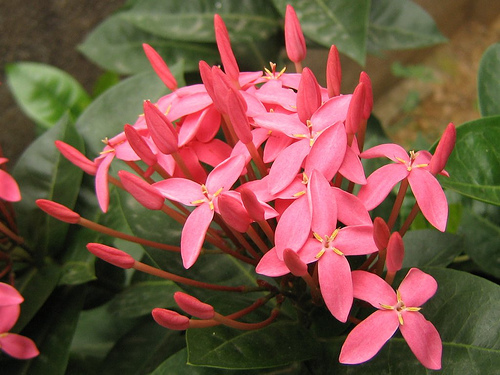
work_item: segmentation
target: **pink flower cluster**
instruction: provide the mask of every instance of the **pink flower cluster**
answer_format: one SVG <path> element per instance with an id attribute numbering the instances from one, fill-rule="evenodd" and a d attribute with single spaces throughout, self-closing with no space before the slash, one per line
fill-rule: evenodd
<path id="1" fill-rule="evenodd" d="M 385 144 L 363 151 L 367 123 L 373 104 L 370 78 L 363 72 L 353 94 L 340 95 L 341 71 L 337 49 L 332 45 L 328 57 L 325 88 L 320 86 L 313 72 L 301 66 L 306 54 L 305 42 L 295 11 L 289 6 L 286 13 L 285 26 L 286 51 L 297 69 L 295 74 L 277 70 L 275 64 L 263 72 L 241 72 L 232 51 L 228 32 L 221 18 L 215 15 L 215 35 L 224 69 L 201 61 L 199 66 L 202 83 L 181 88 L 159 55 L 147 44 L 143 48 L 155 71 L 172 92 L 155 102 L 144 101 L 144 112 L 133 125 L 125 125 L 124 132 L 105 140 L 106 146 L 99 157 L 91 161 L 68 144 L 57 141 L 56 145 L 68 159 L 95 177 L 97 198 L 103 211 L 109 208 L 109 182 L 126 190 L 148 209 L 161 210 L 179 222 L 183 227 L 179 252 L 186 270 L 191 267 L 205 250 L 205 242 L 256 267 L 256 274 L 279 278 L 290 273 L 308 283 L 313 302 L 325 305 L 334 317 L 343 323 L 349 319 L 354 299 L 366 300 L 379 310 L 354 328 L 344 345 L 340 359 L 344 363 L 360 363 L 372 357 L 399 327 L 419 360 L 428 368 L 440 368 L 441 341 L 433 326 L 418 311 L 423 303 L 435 293 L 437 285 L 432 277 L 413 268 L 396 294 L 380 276 L 386 264 L 388 283 L 401 267 L 404 252 L 401 238 L 419 210 L 440 231 L 445 231 L 448 209 L 446 198 L 435 176 L 446 173 L 444 167 L 455 141 L 455 127 L 450 123 L 434 155 L 426 151 L 410 152 L 395 144 Z M 168 327 L 182 329 L 210 324 L 229 324 L 242 314 L 222 317 L 209 308 L 209 314 L 202 313 L 197 321 L 168 310 L 154 309 L 155 320 Z M 96 244 L 89 244 L 89 251 L 119 266 L 137 269 L 173 279 L 166 271 L 153 271 L 118 250 Z M 380 204 L 400 181 L 400 188 L 393 211 L 387 222 L 379 218 L 373 222 L 369 212 Z M 418 203 L 399 232 L 391 233 L 409 185 Z M 83 225 L 90 225 L 76 214 L 41 200 L 39 206 L 53 216 Z M 366 178 L 361 158 L 386 157 L 393 162 L 377 170 Z M 181 295 L 178 303 L 187 313 L 196 316 L 192 311 L 207 311 L 203 303 Z M 118 177 L 110 176 L 109 167 L 116 158 L 125 162 L 136 172 L 120 171 Z M 368 255 L 364 270 L 352 271 L 346 256 Z M 278 291 L 275 298 L 284 298 Z"/>

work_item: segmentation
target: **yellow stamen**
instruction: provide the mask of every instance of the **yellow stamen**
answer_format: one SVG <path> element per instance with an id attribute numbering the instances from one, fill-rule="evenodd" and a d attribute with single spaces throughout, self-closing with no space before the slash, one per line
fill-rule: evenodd
<path id="1" fill-rule="evenodd" d="M 293 193 L 293 197 L 299 197 L 305 194 L 307 192 L 303 191 L 299 191 L 301 192 L 298 192 L 294 194 Z"/>
<path id="2" fill-rule="evenodd" d="M 201 200 L 196 200 L 191 202 L 191 204 L 196 205 L 201 204 L 207 201 L 204 199 L 199 199 Z"/>
<path id="3" fill-rule="evenodd" d="M 313 236 L 320 242 L 322 243 L 323 241 L 323 239 L 318 233 L 314 232 L 313 231 Z"/>
<path id="4" fill-rule="evenodd" d="M 337 254 L 343 256 L 344 254 L 338 249 L 334 247 L 333 246 L 333 251 Z"/>
<path id="5" fill-rule="evenodd" d="M 317 259 L 319 259 L 325 252 L 326 251 L 324 247 L 315 257 Z"/>
<path id="6" fill-rule="evenodd" d="M 402 315 L 399 313 L 398 314 L 398 318 L 400 325 L 404 325 L 404 323 Z"/>

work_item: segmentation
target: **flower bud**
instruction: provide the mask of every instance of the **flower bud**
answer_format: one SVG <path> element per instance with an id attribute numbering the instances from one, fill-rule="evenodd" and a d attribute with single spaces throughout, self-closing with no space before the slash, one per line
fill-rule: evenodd
<path id="1" fill-rule="evenodd" d="M 286 51 L 289 58 L 293 63 L 298 63 L 304 60 L 306 56 L 306 45 L 304 36 L 297 16 L 295 11 L 291 5 L 287 5 L 286 9 L 285 18 L 285 23 L 284 27 L 285 31 L 285 41 Z"/>
<path id="2" fill-rule="evenodd" d="M 87 243 L 87 249 L 93 254 L 97 257 L 111 264 L 121 268 L 128 269 L 132 268 L 135 264 L 135 260 L 128 254 L 121 250 L 105 245 L 98 243 Z"/>
<path id="3" fill-rule="evenodd" d="M 140 203 L 148 209 L 155 210 L 160 210 L 163 206 L 165 198 L 163 196 L 156 188 L 145 181 L 139 177 L 127 171 L 122 170 L 117 173 L 125 189 Z"/>
<path id="4" fill-rule="evenodd" d="M 260 203 L 257 198 L 254 192 L 247 188 L 243 188 L 240 192 L 242 201 L 247 212 L 251 219 L 255 220 L 257 222 L 262 221 L 266 219 L 265 214 L 265 210 Z"/>
<path id="5" fill-rule="evenodd" d="M 172 124 L 164 114 L 153 104 L 149 101 L 144 101 L 144 113 L 147 125 L 153 140 L 159 150 L 165 154 L 171 154 L 178 151 L 178 135 Z"/>
<path id="6" fill-rule="evenodd" d="M 90 160 L 86 157 L 78 150 L 62 141 L 56 140 L 55 145 L 64 157 L 72 163 L 81 169 L 86 173 L 91 175 L 95 175 L 97 171 L 97 167 L 96 163 Z"/>
<path id="7" fill-rule="evenodd" d="M 390 237 L 387 247 L 386 264 L 388 272 L 395 272 L 399 271 L 402 267 L 404 256 L 404 244 L 401 236 L 398 232 L 394 232 Z"/>
<path id="8" fill-rule="evenodd" d="M 356 87 L 352 95 L 346 117 L 345 126 L 346 124 L 346 132 L 349 134 L 355 134 L 358 132 L 361 121 L 363 118 L 364 110 L 365 106 L 366 90 L 362 81 Z"/>
<path id="9" fill-rule="evenodd" d="M 301 277 L 307 274 L 307 264 L 302 261 L 296 252 L 288 248 L 283 251 L 283 259 L 286 265 L 289 269 L 293 275 Z"/>
<path id="10" fill-rule="evenodd" d="M 197 317 L 201 319 L 212 319 L 215 314 L 214 308 L 210 305 L 202 302 L 196 298 L 185 293 L 181 292 L 174 293 L 174 298 L 179 307 L 187 313 L 193 316 Z"/>
<path id="11" fill-rule="evenodd" d="M 151 65 L 156 73 L 162 81 L 170 90 L 175 91 L 177 88 L 177 82 L 167 65 L 158 53 L 149 45 L 144 43 L 143 46 L 144 51 Z"/>
<path id="12" fill-rule="evenodd" d="M 219 52 L 225 72 L 235 84 L 238 84 L 239 74 L 239 68 L 236 61 L 234 54 L 231 47 L 230 41 L 229 34 L 225 25 L 221 17 L 216 13 L 214 17 L 214 22 L 216 41 Z"/>
<path id="13" fill-rule="evenodd" d="M 366 120 L 369 118 L 373 108 L 373 93 L 371 80 L 367 73 L 363 71 L 360 74 L 359 82 L 364 84 L 365 93 L 364 108 L 362 116 L 362 118 Z"/>
<path id="14" fill-rule="evenodd" d="M 449 123 L 442 136 L 438 144 L 429 164 L 429 168 L 431 173 L 435 175 L 442 172 L 455 145 L 456 139 L 456 129 L 453 123 Z"/>
<path id="15" fill-rule="evenodd" d="M 321 93 L 320 87 L 312 71 L 308 68 L 304 68 L 299 85 L 297 93 L 297 112 L 300 120 L 305 124 L 306 124 L 313 114 L 322 104 Z"/>
<path id="16" fill-rule="evenodd" d="M 374 220 L 373 227 L 374 231 L 373 232 L 374 237 L 374 241 L 378 249 L 381 250 L 387 248 L 388 243 L 390 236 L 390 230 L 388 226 L 384 220 L 377 216 Z"/>
<path id="17" fill-rule="evenodd" d="M 181 315 L 174 311 L 169 310 L 160 308 L 154 308 L 152 312 L 153 319 L 160 325 L 166 328 L 174 330 L 187 330 L 189 327 L 189 318 L 185 316 Z"/>
<path id="18" fill-rule="evenodd" d="M 339 53 L 335 45 L 332 45 L 329 52 L 326 69 L 326 78 L 328 93 L 329 98 L 340 95 L 341 82 L 342 78 L 342 74 Z"/>
<path id="19" fill-rule="evenodd" d="M 35 201 L 35 202 L 39 208 L 51 216 L 61 221 L 72 224 L 77 224 L 80 220 L 80 215 L 65 206 L 55 202 L 49 200 L 43 199 L 39 199 Z"/>
<path id="20" fill-rule="evenodd" d="M 223 220 L 231 227 L 237 231 L 243 233 L 247 231 L 251 222 L 251 220 L 245 208 L 240 201 L 236 198 L 230 195 L 226 194 L 220 194 L 218 201 L 218 207 Z"/>
<path id="21" fill-rule="evenodd" d="M 132 126 L 127 123 L 124 127 L 124 132 L 127 138 L 128 142 L 131 147 L 141 160 L 149 166 L 154 166 L 157 162 L 157 158 L 149 146 L 137 130 Z"/>
<path id="22" fill-rule="evenodd" d="M 246 113 L 247 109 L 246 103 L 243 97 L 239 91 L 232 87 L 227 93 L 226 109 L 230 120 L 237 137 L 241 142 L 245 144 L 249 144 L 253 139 L 250 124 Z"/>

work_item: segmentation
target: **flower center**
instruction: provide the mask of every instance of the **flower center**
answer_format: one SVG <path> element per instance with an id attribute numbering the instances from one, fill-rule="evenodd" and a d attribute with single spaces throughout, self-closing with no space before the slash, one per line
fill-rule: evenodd
<path id="1" fill-rule="evenodd" d="M 314 257 L 318 260 L 327 250 L 331 250 L 335 252 L 336 254 L 340 255 L 344 255 L 341 251 L 334 246 L 333 247 L 333 242 L 340 230 L 340 228 L 338 228 L 334 230 L 334 231 L 331 236 L 326 235 L 322 238 L 318 233 L 314 232 L 313 233 L 313 237 L 314 235 L 315 239 L 322 243 L 323 246 L 319 253 Z"/>
<path id="2" fill-rule="evenodd" d="M 402 317 L 401 313 L 404 311 L 410 311 L 415 312 L 420 310 L 422 308 L 418 307 L 407 307 L 403 301 L 400 294 L 399 290 L 396 290 L 397 298 L 397 303 L 393 306 L 384 304 L 380 304 L 380 306 L 384 309 L 389 310 L 393 310 L 397 312 L 400 325 L 404 325 L 403 317 Z"/>

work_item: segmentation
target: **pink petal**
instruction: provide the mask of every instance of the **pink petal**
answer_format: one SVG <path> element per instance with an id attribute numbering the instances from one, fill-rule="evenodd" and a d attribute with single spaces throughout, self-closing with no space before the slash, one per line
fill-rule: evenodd
<path id="1" fill-rule="evenodd" d="M 214 24 L 216 40 L 217 45 L 224 69 L 226 73 L 234 82 L 238 82 L 239 74 L 239 68 L 236 61 L 234 54 L 231 47 L 230 41 L 229 34 L 224 22 L 218 14 L 214 14 Z"/>
<path id="2" fill-rule="evenodd" d="M 348 262 L 345 256 L 339 255 L 332 251 L 327 249 L 323 255 L 318 259 L 318 271 L 319 283 L 322 295 L 326 305 L 329 310 L 336 319 L 342 322 L 346 322 L 353 302 L 353 288 L 351 276 L 351 270 Z"/>
<path id="3" fill-rule="evenodd" d="M 111 163 L 115 156 L 114 152 L 105 155 L 103 159 L 101 159 L 99 164 L 98 164 L 95 183 L 96 194 L 101 210 L 106 213 L 109 205 L 109 197 L 108 174 L 109 168 Z"/>
<path id="4" fill-rule="evenodd" d="M 435 279 L 430 275 L 416 268 L 411 268 L 401 283 L 398 289 L 401 295 L 401 297 L 406 306 L 411 307 L 419 307 L 421 306 L 436 293 L 438 284 Z"/>
<path id="5" fill-rule="evenodd" d="M 205 197 L 202 193 L 201 186 L 197 183 L 193 181 L 181 178 L 171 178 L 155 183 L 152 186 L 156 188 L 163 196 L 169 199 L 188 205 L 192 206 L 198 204 L 193 204 L 192 202 L 205 199 Z"/>
<path id="6" fill-rule="evenodd" d="M 196 139 L 202 142 L 208 142 L 214 139 L 220 127 L 221 119 L 221 115 L 214 106 L 211 106 L 206 109 L 203 112 L 202 118 L 200 118 L 200 126 L 197 131 L 196 135 Z"/>
<path id="7" fill-rule="evenodd" d="M 382 304 L 393 306 L 397 304 L 397 299 L 396 294 L 392 287 L 379 276 L 370 272 L 358 270 L 352 272 L 353 290 L 354 298 L 368 302 L 373 306 L 380 309 Z"/>
<path id="8" fill-rule="evenodd" d="M 276 248 L 272 248 L 261 258 L 256 268 L 256 273 L 267 276 L 272 277 L 277 277 L 285 275 L 291 272 L 290 271 L 284 261 L 279 259 L 276 252 Z"/>
<path id="9" fill-rule="evenodd" d="M 6 172 L 0 168 L 0 199 L 11 202 L 16 202 L 21 200 L 21 194 L 17 183 L 13 177 Z"/>
<path id="10" fill-rule="evenodd" d="M 165 198 L 155 187 L 134 174 L 124 170 L 120 170 L 118 174 L 124 188 L 140 203 L 145 207 L 152 210 L 159 210 L 163 207 Z"/>
<path id="11" fill-rule="evenodd" d="M 4 336 L 0 335 L 0 347 L 2 351 L 11 356 L 18 359 L 28 359 L 38 356 L 39 352 L 34 342 L 30 339 L 26 337 L 12 333 L 8 333 L 8 334 Z"/>
<path id="12" fill-rule="evenodd" d="M 342 95 L 340 96 L 334 97 L 325 102 L 312 116 L 311 121 L 313 130 L 316 132 L 322 131 L 329 127 L 338 122 L 344 122 L 346 117 L 347 112 L 351 98 L 351 95 Z"/>
<path id="13" fill-rule="evenodd" d="M 362 185 L 366 184 L 366 179 L 363 166 L 357 154 L 353 151 L 351 147 L 347 147 L 345 155 L 342 163 L 339 168 L 339 173 L 350 181 Z"/>
<path id="14" fill-rule="evenodd" d="M 357 225 L 355 226 L 348 226 L 341 228 L 333 242 L 333 246 L 342 252 L 347 255 L 363 255 L 375 252 L 378 250 L 373 239 L 373 225 Z"/>
<path id="15" fill-rule="evenodd" d="M 4 306 L 15 305 L 21 304 L 24 300 L 24 299 L 18 291 L 12 286 L 8 284 L 4 283 L 0 283 L 0 306 Z M 2 332 L 1 329 L 0 332 Z"/>
<path id="16" fill-rule="evenodd" d="M 181 253 L 183 264 L 186 269 L 190 268 L 196 261 L 200 253 L 206 234 L 214 215 L 214 211 L 210 209 L 209 204 L 202 204 L 195 209 L 188 217 L 184 225 L 181 236 Z"/>
<path id="17" fill-rule="evenodd" d="M 309 132 L 306 125 L 300 121 L 296 114 L 291 115 L 287 114 L 273 112 L 260 115 L 254 117 L 255 124 L 260 127 L 273 131 L 277 131 L 286 135 L 293 138 L 296 134 L 308 134 Z"/>
<path id="18" fill-rule="evenodd" d="M 373 172 L 367 179 L 367 184 L 362 186 L 358 194 L 358 198 L 363 202 L 367 210 L 371 210 L 379 205 L 389 194 L 394 186 L 400 181 L 407 177 L 409 172 L 408 172 L 406 167 L 402 164 L 398 163 L 399 164 L 391 164 L 385 165 Z"/>
<path id="19" fill-rule="evenodd" d="M 422 168 L 413 168 L 408 178 L 409 183 L 418 204 L 424 216 L 434 227 L 443 232 L 446 230 L 446 227 L 448 215 L 448 205 L 446 197 L 441 186 L 435 177 L 428 171 Z"/>
<path id="20" fill-rule="evenodd" d="M 269 137 L 265 145 L 263 157 L 264 162 L 267 163 L 274 161 L 281 151 L 289 146 L 295 140 L 285 135 L 280 133 L 276 133 Z"/>
<path id="21" fill-rule="evenodd" d="M 357 364 L 365 362 L 369 360 L 375 356 L 386 342 L 394 335 L 399 325 L 397 314 L 392 311 L 386 311 L 380 310 L 375 312 L 356 326 L 348 335 L 342 347 L 339 359 L 340 363 L 347 364 Z"/>
<path id="22" fill-rule="evenodd" d="M 401 333 L 412 351 L 417 358 L 425 367 L 433 370 L 437 370 L 441 369 L 442 346 L 442 342 L 439 334 L 435 327 L 419 312 L 404 311 L 401 313 L 404 324 L 400 326 Z"/>
<path id="23" fill-rule="evenodd" d="M 337 220 L 346 225 L 371 225 L 372 222 L 369 214 L 362 201 L 358 197 L 339 188 L 332 187 L 331 189 L 336 200 L 338 209 L 337 210 L 338 215 Z"/>
<path id="24" fill-rule="evenodd" d="M 130 146 L 141 160 L 145 163 L 150 166 L 155 165 L 157 161 L 157 158 L 146 141 L 140 133 L 132 126 L 128 124 L 124 126 L 124 132 L 126 135 L 128 142 Z"/>
<path id="25" fill-rule="evenodd" d="M 173 125 L 163 113 L 153 104 L 149 101 L 144 101 L 144 116 L 151 136 L 158 149 L 165 154 L 170 154 L 176 152 L 178 149 L 178 135 Z"/>
<path id="26" fill-rule="evenodd" d="M 213 103 L 212 99 L 204 89 L 203 91 L 193 92 L 179 98 L 174 102 L 166 106 L 164 112 L 168 110 L 167 117 L 170 121 L 174 121 L 180 118 L 188 115 L 193 114 L 211 107 Z M 177 91 L 177 94 L 180 94 L 180 90 L 182 90 L 185 88 L 182 88 Z"/>
<path id="27" fill-rule="evenodd" d="M 314 238 L 308 238 L 301 249 L 297 253 L 303 262 L 309 264 L 318 261 L 317 255 L 322 251 L 323 247 L 322 243 L 313 237 Z"/>
<path id="28" fill-rule="evenodd" d="M 237 231 L 243 233 L 248 230 L 249 226 L 252 221 L 248 213 L 240 200 L 226 193 L 223 193 L 218 197 L 217 202 L 217 206 L 218 210 L 224 221 L 226 223 Z"/>
<path id="29" fill-rule="evenodd" d="M 312 215 L 311 230 L 322 236 L 327 235 L 331 235 L 336 228 L 337 222 L 337 204 L 329 183 L 321 173 L 316 170 L 313 170 L 307 188 L 308 196 L 311 206 Z"/>
<path id="30" fill-rule="evenodd" d="M 410 161 L 407 151 L 402 147 L 396 144 L 382 144 L 373 147 L 365 151 L 361 154 L 361 158 L 367 159 L 381 157 L 386 157 L 390 159 L 395 162 L 402 162 L 398 159 L 404 160 L 406 162 Z"/>
<path id="31" fill-rule="evenodd" d="M 221 188 L 225 191 L 229 190 L 236 181 L 240 175 L 245 165 L 245 159 L 242 155 L 238 155 L 229 158 L 224 161 L 214 168 L 210 173 L 207 178 L 206 186 L 209 192 L 213 194 Z"/>
<path id="32" fill-rule="evenodd" d="M 248 144 L 252 141 L 252 137 L 250 124 L 246 113 L 247 109 L 246 103 L 239 91 L 233 88 L 228 92 L 227 105 L 227 109 L 229 118 L 234 131 L 238 139 L 244 144 Z"/>
<path id="33" fill-rule="evenodd" d="M 225 160 L 230 157 L 231 151 L 231 147 L 226 143 L 219 139 L 215 138 L 205 143 L 194 141 L 190 142 L 190 146 L 197 156 L 200 161 L 214 167 L 221 163 Z"/>
<path id="34" fill-rule="evenodd" d="M 11 305 L 5 306 L 0 306 L 0 338 L 1 334 L 7 332 L 14 326 L 18 319 L 20 314 L 20 304 L 15 304 Z"/>
<path id="35" fill-rule="evenodd" d="M 286 188 L 293 180 L 299 171 L 306 155 L 309 153 L 310 149 L 308 140 L 302 140 L 297 142 L 296 142 L 288 147 L 280 153 L 274 162 L 269 172 L 268 183 L 269 190 L 271 194 L 275 194 Z"/>
<path id="36" fill-rule="evenodd" d="M 184 163 L 187 167 L 192 177 L 192 180 L 200 184 L 205 183 L 207 178 L 207 174 L 203 166 L 200 164 L 199 159 L 196 153 L 192 147 L 184 146 L 179 151 L 180 156 Z M 187 178 L 182 171 L 180 167 L 176 166 L 173 176 L 178 177 Z"/>

